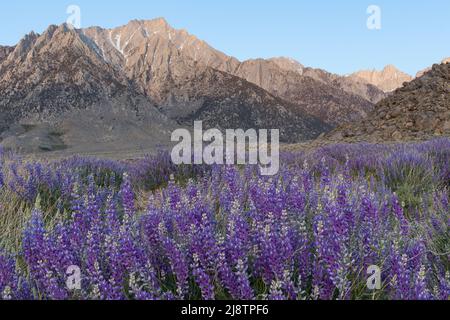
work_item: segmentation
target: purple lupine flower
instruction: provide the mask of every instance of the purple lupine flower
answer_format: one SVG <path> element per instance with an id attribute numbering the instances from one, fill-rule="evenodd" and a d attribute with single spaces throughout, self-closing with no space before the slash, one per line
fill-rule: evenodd
<path id="1" fill-rule="evenodd" d="M 397 196 L 395 194 L 392 198 L 392 205 L 394 214 L 400 226 L 401 231 L 405 237 L 408 233 L 408 223 L 404 214 L 403 208 L 402 207 Z"/>
<path id="2" fill-rule="evenodd" d="M 197 254 L 193 255 L 192 271 L 198 285 L 201 291 L 202 297 L 205 300 L 213 300 L 215 296 L 214 291 L 214 285 L 212 284 L 210 276 L 208 275 L 204 269 L 200 264 L 200 260 Z"/>
<path id="3" fill-rule="evenodd" d="M 425 265 L 422 265 L 418 272 L 415 274 L 414 285 L 414 298 L 418 300 L 429 300 L 431 299 L 431 295 L 427 288 L 426 280 L 427 276 L 427 272 L 426 267 Z"/>
<path id="4" fill-rule="evenodd" d="M 3 255 L 0 255 L 0 300 L 11 300 L 17 298 L 17 293 L 18 277 L 16 273 L 15 266 L 15 262 L 13 258 L 7 257 Z"/>
<path id="5" fill-rule="evenodd" d="M 176 277 L 177 287 L 177 296 L 181 299 L 185 298 L 187 294 L 188 290 L 189 270 L 189 266 L 185 254 L 180 247 L 176 245 L 172 239 L 166 237 L 162 241 L 166 253 L 171 265 L 172 271 Z"/>
<path id="6" fill-rule="evenodd" d="M 131 217 L 135 214 L 136 210 L 135 205 L 135 196 L 132 187 L 129 175 L 125 173 L 123 176 L 123 181 L 120 193 L 122 198 L 122 203 L 124 211 L 124 213 L 130 217 Z"/>
<path id="7" fill-rule="evenodd" d="M 65 284 L 58 273 L 66 270 L 57 270 L 58 264 L 58 258 L 57 256 L 58 248 L 56 248 L 54 239 L 46 232 L 42 218 L 42 213 L 34 209 L 29 225 L 24 233 L 23 246 L 24 258 L 30 268 L 30 273 L 43 297 L 49 299 L 61 300 L 67 298 L 67 293 L 65 288 Z"/>
<path id="8" fill-rule="evenodd" d="M 42 213 L 35 210 L 24 232 L 21 251 L 12 258 L 0 253 L 0 284 L 4 297 L 20 298 L 65 299 L 73 296 L 64 288 L 65 270 L 69 264 L 81 266 L 83 274 L 83 289 L 74 296 L 81 299 L 173 299 L 196 298 L 212 299 L 223 295 L 236 299 L 266 298 L 271 299 L 347 299 L 361 293 L 362 277 L 370 263 L 385 269 L 383 297 L 398 299 L 448 299 L 450 278 L 444 275 L 448 268 L 440 245 L 449 225 L 448 210 L 448 194 L 442 188 L 441 173 L 446 170 L 447 159 L 441 159 L 444 143 L 425 143 L 417 145 L 374 146 L 365 144 L 332 146 L 319 149 L 311 154 L 286 155 L 286 164 L 275 177 L 261 177 L 254 168 L 215 167 L 206 172 L 201 168 L 175 168 L 166 154 L 150 157 L 134 168 L 135 164 L 80 158 L 76 158 L 51 164 L 22 163 L 20 159 L 12 159 L 5 186 L 27 203 L 37 194 L 63 194 L 62 199 L 54 205 L 69 211 L 69 220 L 46 211 L 45 216 L 51 223 L 46 228 Z M 430 170 L 423 161 L 425 154 L 435 172 L 432 176 L 430 190 L 423 194 L 421 204 L 415 208 L 403 207 L 397 197 L 386 184 L 390 178 L 385 159 L 391 159 L 401 169 L 402 162 Z M 150 194 L 147 212 L 137 213 L 131 181 L 137 188 L 152 189 L 160 183 L 169 185 Z M 183 187 L 169 178 L 171 174 L 185 178 L 196 176 Z M 24 270 L 15 269 L 17 259 L 23 261 L 30 283 L 24 279 Z M 125 172 L 130 172 L 130 177 L 125 176 L 119 191 L 114 179 Z"/>
<path id="9" fill-rule="evenodd" d="M 0 161 L 0 189 L 2 189 L 5 184 L 4 174 L 3 169 L 3 164 L 1 162 L 1 158 Z"/>

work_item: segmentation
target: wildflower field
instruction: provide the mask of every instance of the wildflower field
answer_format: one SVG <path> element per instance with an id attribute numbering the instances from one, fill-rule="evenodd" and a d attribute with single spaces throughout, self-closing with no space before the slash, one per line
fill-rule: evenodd
<path id="1" fill-rule="evenodd" d="M 47 162 L 33 162 L 2 151 L 0 166 L 0 298 L 5 299 L 287 299 L 430 299 L 447 300 L 450 295 L 450 219 L 449 202 L 450 180 L 450 139 L 441 139 L 422 143 L 386 145 L 357 144 L 327 146 L 311 152 L 284 153 L 281 158 L 281 169 L 278 175 L 269 177 L 259 175 L 257 166 L 174 166 L 167 152 L 138 161 L 126 162 L 78 158 Z M 381 269 L 381 289 L 369 290 L 367 270 L 372 265 Z M 81 272 L 81 288 L 72 290 L 67 285 L 69 266 L 78 266 Z"/>

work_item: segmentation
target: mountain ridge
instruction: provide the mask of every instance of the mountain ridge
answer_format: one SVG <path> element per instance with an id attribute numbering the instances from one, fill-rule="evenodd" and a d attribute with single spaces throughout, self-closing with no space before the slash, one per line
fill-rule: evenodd
<path id="1" fill-rule="evenodd" d="M 284 57 L 241 61 L 218 50 L 184 30 L 173 29 L 164 18 L 150 20 L 133 20 L 123 26 L 107 29 L 96 26 L 77 30 L 66 24 L 49 26 L 42 34 L 29 33 L 14 47 L 0 47 L 0 142 L 12 148 L 16 145 L 26 150 L 51 150 L 55 147 L 77 150 L 84 148 L 113 148 L 116 142 L 144 149 L 147 145 L 164 144 L 162 137 L 170 137 L 170 130 L 181 126 L 191 127 L 193 121 L 205 121 L 205 127 L 235 128 L 280 128 L 283 142 L 293 143 L 313 139 L 345 123 L 364 120 L 373 112 L 375 104 L 389 95 L 364 79 L 336 75 L 323 70 L 306 67 L 293 59 Z"/>
<path id="2" fill-rule="evenodd" d="M 74 152 L 104 150 L 114 150 L 118 144 L 142 149 L 170 143 L 170 132 L 181 126 L 189 126 L 194 120 L 205 120 L 205 127 L 225 127 L 232 124 L 238 128 L 281 128 L 281 139 L 285 141 L 312 139 L 330 127 L 296 107 L 294 115 L 291 104 L 269 94 L 263 89 L 242 79 L 210 67 L 198 66 L 196 62 L 188 59 L 165 43 L 163 37 L 154 37 L 158 49 L 150 54 L 131 54 L 111 30 L 109 45 L 100 46 L 82 30 L 73 29 L 64 24 L 59 26 L 51 26 L 41 35 L 31 33 L 23 38 L 0 64 L 0 138 L 3 146 L 25 152 L 55 151 L 67 148 Z M 127 66 L 141 63 L 144 68 L 150 68 L 150 73 L 143 72 L 143 77 L 149 76 L 149 87 L 133 73 L 140 71 Z M 152 89 L 165 98 L 164 103 L 155 99 Z M 154 60 L 149 64 L 142 60 L 145 55 Z M 179 108 L 180 103 L 184 106 L 183 115 Z"/>
<path id="3" fill-rule="evenodd" d="M 334 125 L 342 121 L 352 120 L 359 116 L 364 116 L 374 103 L 384 97 L 383 93 L 370 85 L 359 84 L 368 88 L 357 91 L 361 95 L 351 92 L 351 86 L 344 86 L 334 82 L 338 75 L 332 78 L 331 74 L 327 73 L 329 80 L 325 82 L 311 76 L 312 72 L 309 67 L 307 77 L 313 79 L 306 81 L 297 80 L 305 77 L 300 71 L 302 65 L 289 58 L 290 67 L 286 65 L 286 58 L 260 59 L 247 60 L 242 62 L 215 49 L 184 30 L 173 29 L 163 18 L 149 21 L 135 20 L 126 25 L 111 29 L 103 29 L 98 27 L 84 29 L 84 33 L 94 40 L 105 54 L 107 59 L 119 65 L 132 77 L 136 76 L 140 77 L 138 81 L 143 90 L 161 104 L 165 105 L 168 96 L 164 94 L 161 81 L 152 81 L 156 79 L 166 79 L 168 74 L 176 74 L 190 72 L 183 66 L 177 70 L 171 69 L 167 61 L 175 65 L 182 60 L 189 60 L 198 65 L 208 66 L 244 79 L 291 103 L 308 106 L 307 111 L 314 116 L 318 117 L 330 124 Z M 152 55 L 157 51 L 166 53 L 146 63 L 137 60 L 148 54 L 147 49 Z M 149 72 L 153 74 L 153 79 L 145 79 L 140 76 L 148 76 Z M 340 108 L 342 116 L 336 117 L 336 112 Z M 313 95 L 315 87 L 321 88 L 319 92 Z M 306 91 L 310 94 L 301 97 Z M 149 70 L 156 63 L 157 67 Z M 297 69 L 292 70 L 293 64 Z M 372 98 L 367 97 L 372 93 Z"/>

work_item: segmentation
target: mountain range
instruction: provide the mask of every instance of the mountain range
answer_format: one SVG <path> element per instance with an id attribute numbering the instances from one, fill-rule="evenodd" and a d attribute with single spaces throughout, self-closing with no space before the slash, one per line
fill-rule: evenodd
<path id="1" fill-rule="evenodd" d="M 75 29 L 68 25 L 50 26 L 43 34 L 29 33 L 14 47 L 0 47 L 0 138 L 3 146 L 25 152 L 68 150 L 72 152 L 112 152 L 135 149 L 143 150 L 167 143 L 174 128 L 192 126 L 193 121 L 203 120 L 205 127 L 232 128 L 281 128 L 281 141 L 291 143 L 313 139 L 343 124 L 364 119 L 375 110 L 375 105 L 392 95 L 392 91 L 413 79 L 390 65 L 381 72 L 364 71 L 343 77 L 320 69 L 309 68 L 289 58 L 257 59 L 242 61 L 218 51 L 186 31 L 174 29 L 162 17 L 154 20 L 134 20 L 124 26 L 112 29 L 95 28 Z"/>

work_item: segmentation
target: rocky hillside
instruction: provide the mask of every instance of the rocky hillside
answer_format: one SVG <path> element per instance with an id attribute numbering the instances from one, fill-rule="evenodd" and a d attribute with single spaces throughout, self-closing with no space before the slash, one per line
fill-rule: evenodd
<path id="1" fill-rule="evenodd" d="M 335 141 L 378 141 L 417 140 L 435 136 L 450 135 L 450 63 L 433 66 L 431 70 L 427 72 L 422 76 L 406 84 L 376 106 L 374 111 L 367 119 L 342 126 L 329 134 L 326 138 Z"/>
<path id="2" fill-rule="evenodd" d="M 430 66 L 429 68 L 427 68 L 418 72 L 416 75 L 416 78 L 423 76 L 424 74 L 432 69 Z M 450 57 L 448 58 L 446 58 L 441 61 L 441 65 L 442 64 L 450 63 Z"/>
<path id="3" fill-rule="evenodd" d="M 357 72 L 349 76 L 348 78 L 354 81 L 362 81 L 375 86 L 379 88 L 385 92 L 391 92 L 398 88 L 402 87 L 405 82 L 410 82 L 413 78 L 409 75 L 399 70 L 393 65 L 387 65 L 384 69 L 380 71 L 374 70 L 365 70 Z"/>
<path id="4" fill-rule="evenodd" d="M 7 57 L 14 49 L 14 47 L 4 46 L 0 46 L 0 64 L 1 64 L 3 60 L 7 58 Z"/>

